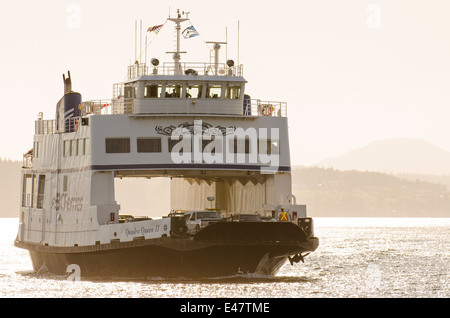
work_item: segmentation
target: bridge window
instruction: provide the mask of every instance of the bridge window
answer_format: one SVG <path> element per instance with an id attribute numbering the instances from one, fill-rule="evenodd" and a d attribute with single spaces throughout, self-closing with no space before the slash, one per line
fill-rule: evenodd
<path id="1" fill-rule="evenodd" d="M 206 98 L 221 98 L 222 90 L 222 85 L 208 85 L 206 94 Z"/>
<path id="2" fill-rule="evenodd" d="M 157 98 L 161 97 L 162 87 L 162 85 L 160 84 L 156 84 L 152 85 L 146 85 L 145 88 L 144 97 L 147 98 Z"/>
<path id="3" fill-rule="evenodd" d="M 241 86 L 228 86 L 227 89 L 226 94 L 226 98 L 229 99 L 238 99 L 240 98 Z"/>
<path id="4" fill-rule="evenodd" d="M 201 98 L 202 96 L 202 90 L 203 86 L 201 85 L 188 85 L 186 89 L 186 97 L 189 98 Z"/>
<path id="5" fill-rule="evenodd" d="M 138 138 L 137 141 L 137 151 L 140 153 L 158 153 L 162 151 L 161 142 L 161 138 Z"/>
<path id="6" fill-rule="evenodd" d="M 124 92 L 125 98 L 135 98 L 136 96 L 136 94 L 137 88 L 131 86 L 127 86 L 125 87 L 124 88 Z"/>
<path id="7" fill-rule="evenodd" d="M 106 143 L 105 141 L 106 149 L 106 153 L 129 153 L 130 151 L 130 138 L 106 138 Z"/>
<path id="8" fill-rule="evenodd" d="M 167 98 L 180 98 L 181 96 L 182 90 L 182 86 L 180 85 L 166 85 L 165 96 Z"/>

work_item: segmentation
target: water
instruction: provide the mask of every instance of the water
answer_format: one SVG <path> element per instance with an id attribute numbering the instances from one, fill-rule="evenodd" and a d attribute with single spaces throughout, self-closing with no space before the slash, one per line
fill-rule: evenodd
<path id="1" fill-rule="evenodd" d="M 340 298 L 344 297 L 357 298 L 409 298 L 413 297 L 428 298 L 450 298 L 450 219 L 388 218 L 315 218 L 315 233 L 321 239 L 319 249 L 305 258 L 305 263 L 284 266 L 276 277 L 253 275 L 240 275 L 199 280 L 154 278 L 127 280 L 104 278 L 93 280 L 69 281 L 66 276 L 39 275 L 33 272 L 27 251 L 16 248 L 12 244 L 17 232 L 18 219 L 0 219 L 0 297 L 17 298 L 61 298 L 91 298 L 95 297 L 110 298 L 288 298 Z"/>

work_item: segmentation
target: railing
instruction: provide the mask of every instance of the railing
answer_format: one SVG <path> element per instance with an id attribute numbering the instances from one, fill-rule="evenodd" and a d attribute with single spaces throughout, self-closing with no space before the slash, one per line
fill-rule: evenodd
<path id="1" fill-rule="evenodd" d="M 244 99 L 244 114 L 242 115 L 249 116 L 257 116 L 278 117 L 287 117 L 287 103 L 285 102 L 263 101 L 254 99 Z"/>
<path id="2" fill-rule="evenodd" d="M 22 193 L 22 207 L 31 207 L 32 198 L 30 193 Z"/>
<path id="3" fill-rule="evenodd" d="M 120 96 L 112 100 L 102 100 L 83 102 L 81 105 L 82 116 L 93 115 L 126 114 L 133 114 L 134 98 L 124 98 Z M 277 117 L 287 117 L 287 103 L 283 102 L 267 101 L 263 101 L 256 99 L 244 99 L 242 102 L 242 113 L 234 108 L 228 115 L 256 116 Z M 64 124 L 57 131 L 56 120 L 45 120 L 39 119 L 35 121 L 35 134 L 51 134 L 77 131 L 82 124 L 82 117 L 72 117 L 64 120 Z M 186 107 L 186 114 L 194 114 L 217 115 L 213 108 L 200 112 L 194 112 Z M 173 103 L 173 99 L 170 99 L 170 103 L 167 104 L 163 111 L 148 112 L 148 114 L 171 114 L 171 103 Z M 28 167 L 33 160 L 24 157 L 24 167 Z M 152 99 L 143 99 L 151 103 Z M 224 116 L 228 113 L 222 113 Z M 183 99 L 177 99 L 180 101 Z"/>
<path id="4" fill-rule="evenodd" d="M 264 101 L 253 99 L 244 99 L 237 112 L 236 108 L 230 109 L 229 113 L 221 112 L 222 115 L 260 116 L 273 117 L 287 117 L 287 102 Z M 134 99 L 129 99 L 119 98 L 121 99 L 112 100 L 112 114 L 133 114 L 134 104 Z M 162 101 L 166 100 L 168 102 L 163 104 L 159 103 L 159 107 L 153 108 L 149 107 L 150 111 L 145 111 L 144 113 L 137 111 L 141 114 L 165 114 L 169 115 L 172 113 L 173 99 L 156 99 Z M 186 102 L 184 110 L 180 113 L 193 114 L 218 115 L 217 111 L 213 107 L 200 111 L 193 111 L 190 104 Z M 177 114 L 179 114 L 182 109 L 177 104 Z M 151 103 L 153 100 L 148 99 L 143 99 Z M 175 102 L 178 101 L 182 102 L 182 99 L 176 99 Z M 142 110 L 141 106 L 138 110 Z"/>
<path id="5" fill-rule="evenodd" d="M 54 134 L 56 131 L 56 121 L 54 120 L 45 120 L 39 119 L 35 121 L 35 134 Z"/>
<path id="6" fill-rule="evenodd" d="M 243 65 L 235 66 L 231 66 L 231 67 L 224 63 L 211 63 L 189 62 L 179 63 L 181 69 L 177 71 L 175 62 L 167 62 L 160 66 L 146 66 L 146 63 L 135 64 L 128 67 L 128 79 L 132 79 L 147 75 L 179 75 L 178 73 L 185 75 L 195 75 L 206 76 L 210 75 L 221 76 L 243 76 Z"/>
<path id="7" fill-rule="evenodd" d="M 36 208 L 38 209 L 42 209 L 43 207 L 44 198 L 44 194 L 38 194 L 37 197 Z"/>
<path id="8" fill-rule="evenodd" d="M 83 102 L 81 104 L 81 112 L 82 116 L 85 116 L 91 114 L 96 115 L 107 114 L 111 114 L 111 103 L 112 105 L 111 100 L 95 100 L 91 101 Z"/>
<path id="9" fill-rule="evenodd" d="M 33 165 L 33 150 L 30 150 L 30 151 L 24 154 L 23 157 L 23 163 L 22 167 L 24 168 L 31 169 Z"/>
<path id="10" fill-rule="evenodd" d="M 34 195 L 30 193 L 22 193 L 22 207 L 34 207 L 34 202 L 33 202 L 35 195 Z M 43 194 L 37 194 L 36 199 L 36 208 L 41 209 L 43 208 L 44 196 Z"/>

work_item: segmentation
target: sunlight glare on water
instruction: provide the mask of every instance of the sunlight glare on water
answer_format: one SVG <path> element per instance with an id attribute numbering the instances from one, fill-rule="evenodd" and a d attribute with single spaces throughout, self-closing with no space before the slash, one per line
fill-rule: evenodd
<path id="1" fill-rule="evenodd" d="M 18 219 L 0 219 L 0 297 L 66 298 L 107 298 L 111 297 L 152 298 L 233 298 L 237 297 L 252 298 L 358 297 L 439 297 L 446 298 L 450 296 L 449 274 L 450 252 L 450 219 L 368 218 L 315 218 L 315 235 L 320 238 L 320 247 L 305 258 L 305 262 L 292 265 L 286 263 L 275 277 L 248 274 L 204 279 L 166 279 L 158 277 L 127 280 L 123 279 L 103 277 L 91 280 L 69 281 L 65 275 L 34 274 L 27 251 L 14 247 L 13 242 L 16 235 Z"/>

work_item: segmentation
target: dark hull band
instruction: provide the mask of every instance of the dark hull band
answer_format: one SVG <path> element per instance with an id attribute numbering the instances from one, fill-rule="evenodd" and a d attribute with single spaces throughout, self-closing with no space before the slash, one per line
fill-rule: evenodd
<path id="1" fill-rule="evenodd" d="M 311 238 L 300 240 L 290 235 L 283 237 L 278 237 L 281 241 L 270 235 L 266 236 L 266 241 L 260 241 L 261 237 L 254 237 L 257 241 L 250 238 L 241 237 L 236 240 L 225 239 L 221 234 L 221 227 L 214 228 L 212 225 L 210 231 L 205 231 L 207 228 L 199 232 L 197 237 L 180 239 L 168 237 L 156 239 L 142 240 L 137 240 L 129 242 L 115 242 L 90 246 L 68 247 L 54 247 L 25 243 L 16 241 L 15 245 L 29 250 L 34 270 L 38 271 L 44 267 L 51 273 L 59 275 L 66 274 L 69 265 L 74 264 L 79 266 L 81 277 L 102 277 L 106 276 L 119 277 L 216 277 L 234 275 L 240 273 L 253 273 L 267 275 L 275 275 L 289 257 L 298 254 L 314 251 L 318 245 L 318 238 Z M 210 232 L 215 233 L 215 237 L 209 236 Z"/>

